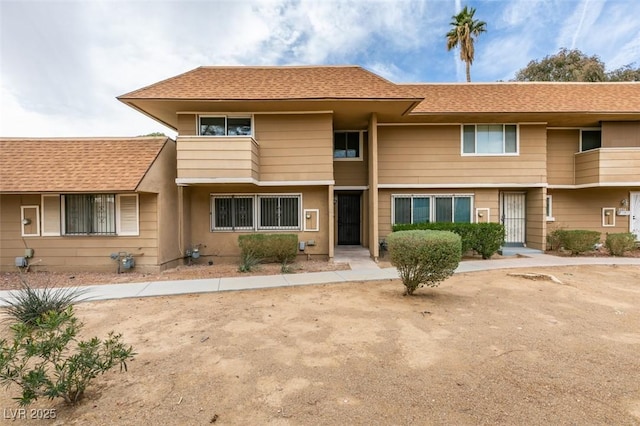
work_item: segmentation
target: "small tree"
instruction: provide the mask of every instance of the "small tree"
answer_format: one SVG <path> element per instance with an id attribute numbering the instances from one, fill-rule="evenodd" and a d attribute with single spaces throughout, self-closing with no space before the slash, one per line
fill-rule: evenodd
<path id="1" fill-rule="evenodd" d="M 396 266 L 405 287 L 405 295 L 412 295 L 416 289 L 423 286 L 436 287 L 444 280 L 453 274 L 461 259 L 461 236 L 448 231 L 413 230 L 394 232 L 387 237 L 387 241 L 392 264 Z"/>

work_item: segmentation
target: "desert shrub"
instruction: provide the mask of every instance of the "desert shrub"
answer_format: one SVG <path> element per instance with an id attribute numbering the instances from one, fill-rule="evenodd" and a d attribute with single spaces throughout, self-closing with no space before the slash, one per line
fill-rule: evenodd
<path id="1" fill-rule="evenodd" d="M 253 269 L 255 267 L 261 263 L 261 259 L 257 256 L 251 251 L 242 251 L 240 258 L 240 264 L 238 268 L 238 272 L 251 272 Z"/>
<path id="2" fill-rule="evenodd" d="M 10 328 L 13 336 L 12 341 L 0 340 L 0 383 L 7 387 L 14 383 L 22 389 L 21 397 L 14 398 L 20 406 L 26 406 L 43 396 L 52 399 L 59 397 L 71 404 L 75 403 L 81 398 L 92 379 L 118 365 L 121 369 L 127 370 L 127 361 L 132 359 L 135 354 L 131 346 L 127 347 L 121 341 L 121 335 L 111 332 L 103 342 L 96 337 L 86 341 L 78 341 L 77 336 L 83 325 L 74 315 L 72 305 L 62 311 L 50 310 L 35 320 L 34 324 L 28 324 L 21 321 L 14 323 Z"/>
<path id="3" fill-rule="evenodd" d="M 556 229 L 548 234 L 546 238 L 547 238 L 547 243 L 548 249 L 553 250 L 557 250 L 562 247 L 564 239 L 564 234 L 565 230 L 561 229 Z"/>
<path id="4" fill-rule="evenodd" d="M 238 241 L 241 251 L 241 255 L 249 253 L 263 261 L 274 261 L 283 264 L 291 262 L 296 258 L 298 241 L 296 234 L 248 234 L 239 236 Z"/>
<path id="5" fill-rule="evenodd" d="M 10 293 L 12 297 L 1 300 L 6 304 L 5 312 L 8 316 L 18 321 L 28 325 L 35 325 L 36 321 L 50 311 L 60 313 L 64 311 L 82 296 L 87 291 L 76 288 L 52 288 L 48 287 L 36 289 L 30 287 L 26 281 L 22 278 L 22 288 L 18 291 Z"/>
<path id="6" fill-rule="evenodd" d="M 397 267 L 400 276 L 406 288 L 405 294 L 412 295 L 417 288 L 424 286 L 436 287 L 445 279 L 453 274 L 461 259 L 461 249 L 462 245 L 460 235 L 447 231 L 422 230 L 396 231 L 387 237 L 387 241 L 392 264 Z"/>
<path id="7" fill-rule="evenodd" d="M 435 222 L 431 223 L 407 224 L 393 225 L 393 232 L 411 230 L 430 230 L 449 231 L 461 236 L 462 253 L 473 250 L 482 255 L 483 259 L 487 259 L 497 252 L 504 241 L 505 233 L 505 229 L 503 225 L 498 223 L 457 223 Z"/>
<path id="8" fill-rule="evenodd" d="M 472 249 L 481 255 L 483 259 L 488 259 L 499 250 L 504 242 L 505 236 L 505 228 L 502 224 L 496 223 L 481 223 L 477 224 L 473 224 L 476 231 L 473 234 Z"/>
<path id="9" fill-rule="evenodd" d="M 605 242 L 605 246 L 609 251 L 611 255 L 616 256 L 623 256 L 625 252 L 633 250 L 635 247 L 635 234 L 631 233 L 613 233 L 607 235 Z"/>
<path id="10" fill-rule="evenodd" d="M 600 232 L 596 231 L 582 230 L 565 230 L 560 234 L 561 240 L 561 247 L 569 251 L 574 255 L 586 252 L 592 250 L 596 243 L 598 243 L 600 239 Z"/>

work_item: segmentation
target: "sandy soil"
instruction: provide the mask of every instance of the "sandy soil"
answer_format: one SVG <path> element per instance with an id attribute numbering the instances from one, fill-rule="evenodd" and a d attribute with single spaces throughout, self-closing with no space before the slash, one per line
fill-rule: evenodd
<path id="1" fill-rule="evenodd" d="M 106 284 L 193 279 L 282 274 L 282 268 L 280 264 L 261 264 L 254 267 L 252 271 L 247 273 L 239 272 L 237 264 L 217 264 L 213 265 L 201 264 L 194 264 L 181 266 L 163 271 L 159 273 L 142 273 L 134 270 L 121 273 L 88 272 L 61 273 L 33 271 L 22 274 L 23 279 L 33 288 L 52 287 L 72 287 L 85 285 Z M 340 270 L 350 269 L 348 264 L 330 262 L 318 260 L 308 260 L 294 263 L 288 266 L 288 273 L 301 273 Z M 0 290 L 12 290 L 22 288 L 21 273 L 15 272 L 0 273 Z"/>
<path id="2" fill-rule="evenodd" d="M 419 289 L 414 297 L 403 297 L 399 280 L 81 303 L 75 309 L 86 324 L 85 334 L 102 336 L 114 329 L 139 352 L 126 373 L 114 371 L 99 377 L 78 406 L 70 407 L 56 401 L 40 401 L 31 408 L 56 409 L 55 424 L 178 425 L 211 423 L 240 425 L 379 424 L 411 425 L 422 424 L 640 424 L 640 266 L 582 266 L 523 270 L 503 270 L 455 275 L 436 289 Z M 513 273 L 536 272 L 555 275 L 563 284 L 509 275 Z M 10 398 L 17 391 L 16 387 L 0 393 L 0 406 L 5 410 L 16 407 Z"/>

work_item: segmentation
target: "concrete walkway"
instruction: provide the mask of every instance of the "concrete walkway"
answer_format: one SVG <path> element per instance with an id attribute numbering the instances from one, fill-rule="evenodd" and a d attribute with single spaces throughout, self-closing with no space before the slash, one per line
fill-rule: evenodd
<path id="1" fill-rule="evenodd" d="M 85 297 L 90 301 L 142 297 L 227 291 L 335 283 L 397 279 L 398 275 L 396 268 L 380 268 L 372 262 L 373 267 L 367 268 L 362 265 L 355 269 L 349 270 L 278 275 L 166 281 L 87 286 L 79 288 L 86 290 Z M 580 265 L 634 265 L 640 268 L 640 258 L 606 258 L 560 257 L 542 254 L 525 257 L 504 258 L 493 260 L 474 260 L 461 262 L 455 273 L 512 268 L 525 268 Z M 0 291 L 0 299 L 11 299 L 11 291 Z M 6 305 L 5 301 L 0 301 L 0 306 Z"/>

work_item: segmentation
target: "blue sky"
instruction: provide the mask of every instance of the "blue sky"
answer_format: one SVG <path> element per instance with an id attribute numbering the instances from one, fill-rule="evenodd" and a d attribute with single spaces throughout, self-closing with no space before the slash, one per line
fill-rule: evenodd
<path id="1" fill-rule="evenodd" d="M 110 1 L 0 1 L 0 136 L 27 137 L 132 136 L 158 131 L 172 134 L 168 129 L 117 101 L 116 96 L 203 65 L 271 65 L 356 64 L 361 65 L 395 82 L 465 82 L 464 66 L 456 52 L 447 52 L 444 34 L 448 31 L 451 17 L 465 5 L 477 8 L 476 18 L 486 22 L 488 31 L 478 38 L 471 74 L 475 83 L 510 79 L 531 60 L 555 53 L 562 47 L 579 49 L 589 55 L 598 55 L 610 70 L 633 62 L 640 67 L 640 0 L 634 0 L 409 0 L 360 0 Z"/>

